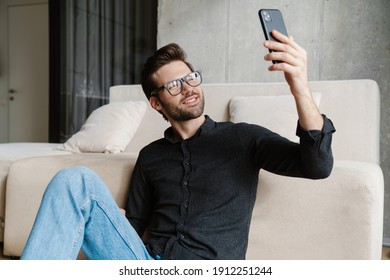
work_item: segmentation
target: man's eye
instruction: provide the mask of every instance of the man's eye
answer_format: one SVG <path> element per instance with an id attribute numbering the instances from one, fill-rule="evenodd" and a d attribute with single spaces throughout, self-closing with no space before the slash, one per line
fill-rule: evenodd
<path id="1" fill-rule="evenodd" d="M 172 89 L 178 87 L 178 81 L 176 80 L 174 81 L 173 81 L 169 83 L 168 83 L 167 87 L 168 89 Z"/>
<path id="2" fill-rule="evenodd" d="M 194 80 L 196 78 L 196 74 L 194 73 L 190 73 L 192 74 L 188 75 L 186 80 L 189 81 Z"/>

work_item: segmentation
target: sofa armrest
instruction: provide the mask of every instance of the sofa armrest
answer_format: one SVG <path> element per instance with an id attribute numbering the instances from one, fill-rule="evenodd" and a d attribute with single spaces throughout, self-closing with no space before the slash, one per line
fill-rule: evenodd
<path id="1" fill-rule="evenodd" d="M 92 169 L 99 175 L 109 188 L 119 206 L 123 207 L 126 199 L 130 180 L 137 156 L 137 154 L 73 154 L 69 155 L 37 157 L 19 160 L 13 163 L 10 167 L 6 189 L 6 207 L 4 239 L 4 254 L 10 256 L 20 256 L 30 232 L 44 192 L 48 184 L 54 175 L 60 170 L 67 167 L 82 165 Z"/>
<path id="2" fill-rule="evenodd" d="M 250 230 L 249 245 L 247 259 L 381 259 L 383 227 L 384 184 L 382 171 L 378 165 L 369 163 L 350 161 L 336 161 L 331 176 L 326 179 L 317 181 L 284 177 L 261 171 L 259 187 Z"/>

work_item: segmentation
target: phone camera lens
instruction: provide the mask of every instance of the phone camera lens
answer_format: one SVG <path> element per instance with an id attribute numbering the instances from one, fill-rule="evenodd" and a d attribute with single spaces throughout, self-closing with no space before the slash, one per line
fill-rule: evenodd
<path id="1" fill-rule="evenodd" d="M 271 17 L 269 12 L 267 11 L 262 11 L 263 16 L 265 21 L 270 22 L 271 21 Z"/>

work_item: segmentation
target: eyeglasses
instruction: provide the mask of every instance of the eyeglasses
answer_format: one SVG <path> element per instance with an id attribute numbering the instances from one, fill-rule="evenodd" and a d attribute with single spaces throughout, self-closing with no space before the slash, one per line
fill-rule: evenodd
<path id="1" fill-rule="evenodd" d="M 183 82 L 185 82 L 190 86 L 195 87 L 201 84 L 202 82 L 201 70 L 197 70 L 197 71 L 192 72 L 187 75 L 183 77 L 169 82 L 156 89 L 151 92 L 151 95 L 156 95 L 160 90 L 167 89 L 170 95 L 175 96 L 179 95 L 182 91 L 183 86 Z"/>

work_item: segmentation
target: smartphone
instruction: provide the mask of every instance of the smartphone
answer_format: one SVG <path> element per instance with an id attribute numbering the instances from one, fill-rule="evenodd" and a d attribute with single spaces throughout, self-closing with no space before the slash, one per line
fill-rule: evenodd
<path id="1" fill-rule="evenodd" d="M 283 17 L 280 11 L 276 9 L 260 9 L 258 13 L 262 27 L 264 35 L 267 41 L 268 40 L 275 41 L 277 42 L 278 40 L 272 36 L 271 32 L 275 29 L 287 36 L 289 36 L 288 35 L 283 18 Z M 273 63 L 277 63 L 280 61 L 273 61 Z M 270 52 L 272 51 L 271 49 Z"/>

